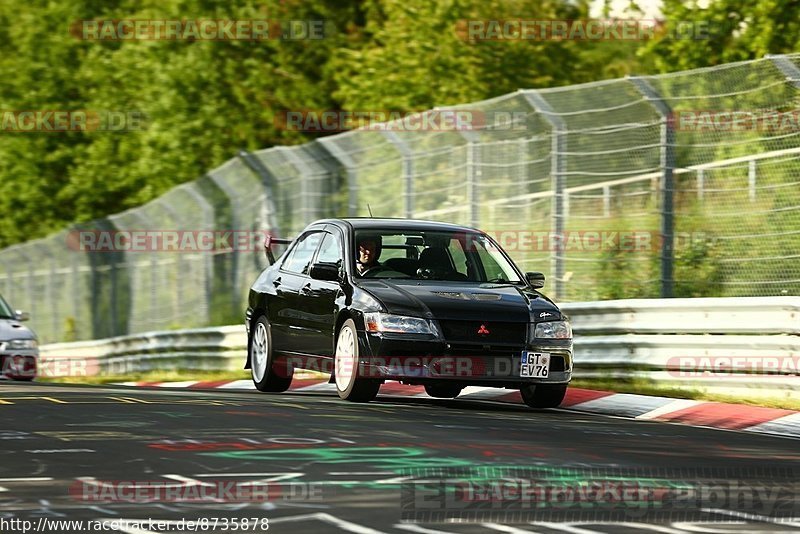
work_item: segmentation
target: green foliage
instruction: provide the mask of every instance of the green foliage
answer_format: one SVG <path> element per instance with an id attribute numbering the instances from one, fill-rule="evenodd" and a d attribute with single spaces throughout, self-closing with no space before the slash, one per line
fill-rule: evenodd
<path id="1" fill-rule="evenodd" d="M 651 41 L 640 52 L 641 57 L 652 64 L 658 72 L 669 72 L 763 57 L 767 54 L 776 54 L 796 52 L 800 49 L 800 3 L 793 0 L 716 0 L 705 2 L 674 0 L 664 0 L 662 9 L 668 30 L 675 29 L 680 23 L 693 22 L 704 24 L 708 30 L 706 38 L 698 34 L 698 39 L 672 39 L 667 31 L 661 39 Z"/>
<path id="2" fill-rule="evenodd" d="M 713 1 L 706 8 L 676 0 L 666 0 L 663 9 L 669 27 L 679 21 L 709 21 L 712 29 L 710 40 L 656 39 L 648 43 L 625 41 L 465 41 L 457 30 L 461 21 L 472 19 L 587 19 L 589 1 L 527 0 L 149 0 L 64 0 L 60 2 L 0 1 L 0 110 L 83 110 L 137 112 L 147 117 L 141 130 L 115 133 L 89 132 L 39 134 L 0 133 L 0 247 L 49 234 L 72 223 L 88 221 L 146 203 L 176 185 L 197 178 L 243 149 L 252 150 L 282 144 L 297 144 L 318 136 L 282 129 L 274 119 L 283 110 L 358 110 L 416 111 L 494 97 L 523 88 L 551 87 L 625 75 L 670 71 L 796 50 L 800 39 L 800 4 L 787 0 Z M 252 18 L 325 20 L 324 40 L 250 42 L 246 41 L 83 41 L 70 34 L 70 25 L 79 19 L 247 19 Z M 376 183 L 396 174 L 399 164 L 388 164 L 376 173 Z M 431 205 L 462 200 L 431 196 Z M 433 177 L 420 188 L 442 189 Z"/>

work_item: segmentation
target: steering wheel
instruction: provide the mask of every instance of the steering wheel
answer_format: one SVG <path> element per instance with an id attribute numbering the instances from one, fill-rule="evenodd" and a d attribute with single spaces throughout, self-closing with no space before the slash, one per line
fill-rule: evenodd
<path id="1" fill-rule="evenodd" d="M 383 265 L 377 264 L 364 271 L 360 276 L 363 278 L 370 278 L 374 277 L 381 272 L 385 271 L 387 269 Z"/>

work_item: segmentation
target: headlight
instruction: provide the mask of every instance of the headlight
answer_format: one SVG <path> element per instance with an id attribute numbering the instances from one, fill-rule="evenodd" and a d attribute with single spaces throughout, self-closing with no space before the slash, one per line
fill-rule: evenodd
<path id="1" fill-rule="evenodd" d="M 428 320 L 420 318 L 388 314 L 377 312 L 364 313 L 366 328 L 368 332 L 423 334 L 435 335 L 435 332 Z"/>
<path id="2" fill-rule="evenodd" d="M 572 332 L 570 323 L 567 321 L 553 321 L 551 322 L 545 322 L 536 324 L 534 338 L 554 339 L 567 339 L 572 338 Z"/>
<path id="3" fill-rule="evenodd" d="M 7 348 L 10 349 L 34 349 L 38 347 L 37 341 L 33 339 L 15 339 L 9 341 Z"/>

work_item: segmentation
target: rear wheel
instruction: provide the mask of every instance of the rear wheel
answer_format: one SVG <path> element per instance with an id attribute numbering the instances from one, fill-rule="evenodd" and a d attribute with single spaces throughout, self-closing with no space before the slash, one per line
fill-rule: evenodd
<path id="1" fill-rule="evenodd" d="M 287 367 L 281 367 L 277 373 L 274 358 L 271 340 L 271 331 L 268 321 L 264 316 L 260 316 L 254 325 L 249 345 L 251 376 L 256 389 L 263 392 L 283 392 L 289 389 L 292 379 L 293 370 Z"/>
<path id="2" fill-rule="evenodd" d="M 533 408 L 551 408 L 558 407 L 564 399 L 567 390 L 568 384 L 531 384 L 529 385 L 523 385 L 520 390 L 522 398 L 526 405 Z"/>
<path id="3" fill-rule="evenodd" d="M 354 402 L 369 402 L 375 398 L 380 387 L 380 381 L 376 380 L 366 379 L 360 376 L 359 349 L 355 324 L 352 319 L 348 319 L 343 324 L 338 334 L 335 355 L 334 378 L 338 395 L 343 399 Z"/>
<path id="4" fill-rule="evenodd" d="M 461 385 L 455 384 L 426 384 L 424 387 L 427 394 L 432 397 L 439 398 L 455 398 L 460 394 L 463 388 Z"/>

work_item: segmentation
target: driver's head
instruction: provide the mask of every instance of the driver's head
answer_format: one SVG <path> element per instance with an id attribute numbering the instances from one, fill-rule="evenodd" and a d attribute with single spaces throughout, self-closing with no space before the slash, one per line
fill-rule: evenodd
<path id="1" fill-rule="evenodd" d="M 359 239 L 357 247 L 358 258 L 358 262 L 364 265 L 372 265 L 377 262 L 381 251 L 381 241 L 380 236 L 370 235 L 365 235 Z"/>

